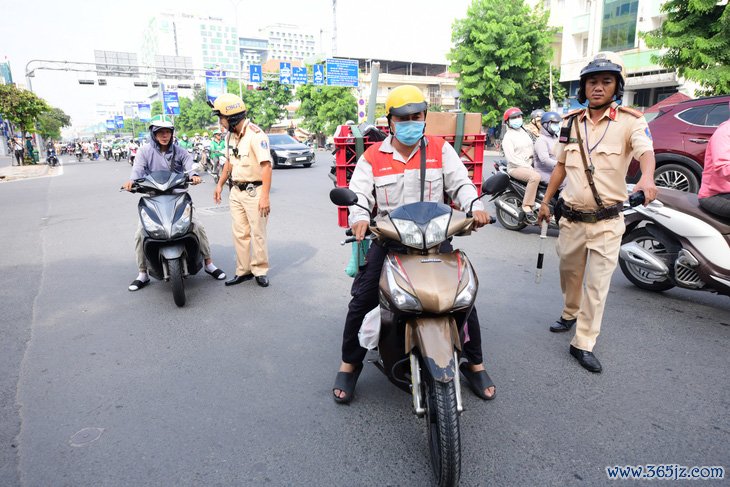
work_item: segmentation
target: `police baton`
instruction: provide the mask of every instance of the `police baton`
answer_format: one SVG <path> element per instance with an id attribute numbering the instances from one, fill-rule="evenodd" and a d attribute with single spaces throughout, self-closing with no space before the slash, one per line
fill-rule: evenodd
<path id="1" fill-rule="evenodd" d="M 547 237 L 548 223 L 545 219 L 542 223 L 541 228 L 539 246 L 536 269 L 535 283 L 539 284 L 541 282 L 543 265 L 544 257 L 544 247 Z"/>

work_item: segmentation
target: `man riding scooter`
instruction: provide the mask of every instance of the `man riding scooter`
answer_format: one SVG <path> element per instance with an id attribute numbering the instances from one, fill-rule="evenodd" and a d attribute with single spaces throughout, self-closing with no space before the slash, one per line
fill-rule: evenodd
<path id="1" fill-rule="evenodd" d="M 135 180 L 155 171 L 167 171 L 191 174 L 191 181 L 193 185 L 201 183 L 201 178 L 193 172 L 193 161 L 189 153 L 176 147 L 172 142 L 175 125 L 162 115 L 154 118 L 149 126 L 150 143 L 139 149 L 131 173 L 130 180 L 123 184 L 122 189 L 130 191 Z M 205 230 L 193 212 L 193 232 L 199 240 L 200 249 L 205 265 L 205 272 L 218 280 L 223 280 L 226 276 L 224 272 L 213 264 L 210 254 L 210 246 Z M 144 257 L 142 235 L 142 228 L 140 222 L 135 234 L 135 245 L 137 262 L 139 273 L 137 277 L 128 287 L 129 291 L 136 291 L 146 286 L 150 281 L 147 271 L 147 263 Z"/>
<path id="2" fill-rule="evenodd" d="M 358 195 L 360 205 L 371 209 L 377 204 L 379 211 L 390 211 L 404 204 L 422 201 L 444 202 L 444 190 L 456 204 L 467 211 L 471 202 L 477 197 L 477 190 L 470 179 L 466 168 L 453 147 L 440 138 L 424 135 L 427 104 L 422 91 L 413 85 L 403 85 L 392 90 L 386 101 L 386 112 L 391 134 L 377 147 L 373 146 L 359 159 L 348 187 Z M 379 304 L 378 291 L 381 271 L 387 252 L 378 242 L 373 242 L 366 257 L 366 263 L 355 276 L 343 335 L 342 362 L 333 387 L 333 397 L 336 403 L 349 403 L 352 399 L 367 351 L 359 345 L 358 334 L 364 315 Z M 463 345 L 463 356 L 468 361 L 459 367 L 475 394 L 486 401 L 495 397 L 495 387 L 482 362 L 481 337 L 477 314 L 475 308 L 467 319 L 468 342 Z M 351 206 L 350 226 L 357 241 L 362 241 L 369 226 L 370 216 L 364 209 Z M 477 201 L 473 206 L 474 227 L 481 227 L 489 222 L 489 216 L 481 202 Z M 421 191 L 421 174 L 425 174 L 425 192 Z M 425 151 L 425 157 L 421 158 L 421 151 Z"/>

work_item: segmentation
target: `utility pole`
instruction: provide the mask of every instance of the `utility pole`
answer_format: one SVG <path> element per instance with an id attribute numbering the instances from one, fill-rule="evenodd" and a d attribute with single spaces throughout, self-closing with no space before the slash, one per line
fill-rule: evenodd
<path id="1" fill-rule="evenodd" d="M 336 12 L 337 0 L 332 0 L 333 23 L 332 44 L 332 58 L 336 57 L 337 51 L 337 16 Z"/>
<path id="2" fill-rule="evenodd" d="M 238 70 L 239 93 L 239 97 L 242 98 L 242 69 L 240 55 L 240 43 L 238 33 L 238 5 L 240 4 L 240 0 L 231 0 L 234 7 L 235 28 L 236 38 L 236 46 Z"/>

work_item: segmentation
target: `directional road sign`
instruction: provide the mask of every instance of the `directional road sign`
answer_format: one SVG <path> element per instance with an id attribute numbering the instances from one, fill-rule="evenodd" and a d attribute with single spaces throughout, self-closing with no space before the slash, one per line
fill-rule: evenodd
<path id="1" fill-rule="evenodd" d="M 293 84 L 307 84 L 307 67 L 292 67 L 292 80 Z"/>
<path id="2" fill-rule="evenodd" d="M 281 84 L 291 84 L 291 75 L 292 77 L 291 63 L 281 62 L 280 65 L 280 80 L 279 80 Z"/>
<path id="3" fill-rule="evenodd" d="M 262 66 L 257 64 L 250 64 L 249 67 L 249 81 L 252 83 L 259 83 L 263 82 Z"/>
<path id="4" fill-rule="evenodd" d="M 324 77 L 325 73 L 324 69 L 324 65 L 320 64 L 314 64 L 313 67 L 313 85 L 325 85 L 325 79 Z"/>

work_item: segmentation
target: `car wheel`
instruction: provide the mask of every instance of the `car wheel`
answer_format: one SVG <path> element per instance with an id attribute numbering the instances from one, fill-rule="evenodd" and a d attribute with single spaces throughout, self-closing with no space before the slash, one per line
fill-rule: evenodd
<path id="1" fill-rule="evenodd" d="M 655 184 L 660 187 L 665 187 L 685 192 L 696 193 L 699 191 L 699 181 L 697 176 L 688 168 L 679 164 L 665 164 L 655 170 Z"/>

